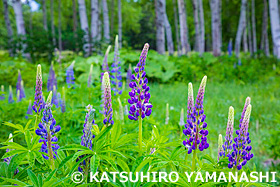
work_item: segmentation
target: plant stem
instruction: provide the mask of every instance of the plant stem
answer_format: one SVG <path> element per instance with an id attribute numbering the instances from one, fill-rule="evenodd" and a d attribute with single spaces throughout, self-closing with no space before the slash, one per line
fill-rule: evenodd
<path id="1" fill-rule="evenodd" d="M 48 133 L 47 140 L 48 140 L 48 144 L 49 158 L 51 163 L 51 167 L 52 171 L 53 171 L 55 167 L 54 164 L 53 155 L 52 148 L 51 139 L 51 135 L 52 134 Z"/>
<path id="2" fill-rule="evenodd" d="M 35 131 L 37 126 L 38 114 L 36 114 L 36 116 L 34 128 L 34 133 Z"/>
<path id="3" fill-rule="evenodd" d="M 138 141 L 139 147 L 139 156 L 142 156 L 142 118 L 140 115 L 139 122 L 139 143 Z"/>
<path id="4" fill-rule="evenodd" d="M 192 172 L 196 171 L 195 170 L 196 162 L 196 148 L 193 153 L 192 166 Z"/>

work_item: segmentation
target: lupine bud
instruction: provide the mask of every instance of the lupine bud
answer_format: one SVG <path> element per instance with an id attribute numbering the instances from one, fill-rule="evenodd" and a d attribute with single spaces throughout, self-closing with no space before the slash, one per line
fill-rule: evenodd
<path id="1" fill-rule="evenodd" d="M 169 105 L 167 102 L 166 107 L 166 115 L 165 124 L 167 125 L 169 122 Z"/>
<path id="2" fill-rule="evenodd" d="M 56 144 L 57 140 L 57 137 L 54 136 L 54 134 L 60 131 L 61 127 L 58 125 L 56 125 L 56 121 L 53 117 L 51 108 L 52 104 L 51 105 L 52 97 L 52 91 L 51 91 L 47 99 L 43 113 L 43 116 L 40 123 L 38 124 L 39 128 L 35 130 L 35 133 L 42 138 L 38 141 L 41 142 L 42 142 L 42 144 L 40 152 L 43 152 L 48 154 L 50 155 L 48 156 L 42 155 L 45 159 L 49 159 L 49 156 L 51 156 L 55 159 L 56 159 L 57 155 L 57 151 L 59 148 L 58 144 Z M 51 143 L 54 142 L 55 144 Z"/>
<path id="3" fill-rule="evenodd" d="M 181 109 L 180 118 L 179 125 L 182 126 L 184 126 L 185 122 L 184 124 L 184 109 L 183 108 Z"/>
<path id="4" fill-rule="evenodd" d="M 122 122 L 124 119 L 124 113 L 122 104 L 120 98 L 118 98 L 119 108 L 119 117 Z"/>
<path id="5" fill-rule="evenodd" d="M 119 56 L 118 43 L 118 35 L 116 35 L 115 43 L 114 60 L 113 58 L 112 68 L 110 76 L 112 84 L 112 89 L 114 93 L 114 95 L 121 94 L 122 92 L 122 83 L 121 68 L 120 64 L 121 64 Z"/>
<path id="6" fill-rule="evenodd" d="M 92 76 L 93 66 L 91 63 L 90 70 L 88 78 L 87 86 L 90 87 L 91 87 L 92 83 Z"/>
<path id="7" fill-rule="evenodd" d="M 108 72 L 105 72 L 103 78 L 102 83 L 104 99 L 104 118 L 103 122 L 105 126 L 113 125 L 114 123 L 114 121 L 112 119 L 113 113 L 111 97 L 111 91 L 110 80 Z"/>
<path id="8" fill-rule="evenodd" d="M 21 100 L 26 97 L 25 94 L 24 83 L 22 79 L 21 83 L 20 96 L 20 98 Z"/>
<path id="9" fill-rule="evenodd" d="M 101 83 L 103 78 L 104 72 L 109 72 L 108 59 L 108 55 L 111 48 L 111 45 L 109 45 L 105 53 L 103 62 L 102 66 L 101 81 Z"/>
<path id="10" fill-rule="evenodd" d="M 205 122 L 206 116 L 204 113 L 203 106 L 203 102 L 206 84 L 207 78 L 207 76 L 204 76 L 201 82 L 198 92 L 195 105 L 193 107 L 193 93 L 192 84 L 189 84 L 188 97 L 188 112 L 187 123 L 185 124 L 185 128 L 182 132 L 188 137 L 187 139 L 183 141 L 183 145 L 187 147 L 188 149 L 188 154 L 190 154 L 193 150 L 198 149 L 202 151 L 210 146 L 207 142 L 207 140 L 208 130 L 204 129 L 207 127 L 207 123 Z"/>
<path id="11" fill-rule="evenodd" d="M 17 102 L 20 102 L 21 101 L 20 94 L 20 90 L 17 90 L 17 94 L 16 92 L 17 96 Z"/>
<path id="12" fill-rule="evenodd" d="M 1 85 L 1 90 L 2 94 L 0 94 L 0 100 L 4 100 L 5 98 L 4 89 L 4 85 Z"/>
<path id="13" fill-rule="evenodd" d="M 34 103 L 32 109 L 33 109 L 35 113 L 39 114 L 43 108 L 44 102 L 43 102 L 42 85 L 43 84 L 42 79 L 41 65 L 39 64 L 37 67 L 36 83 L 35 92 Z"/>
<path id="14" fill-rule="evenodd" d="M 220 158 L 221 157 L 223 156 L 223 139 L 221 134 L 219 134 L 218 145 L 218 162 Z"/>
<path id="15" fill-rule="evenodd" d="M 126 83 L 129 88 L 129 85 L 132 80 L 132 73 L 131 64 L 129 64 L 129 67 L 127 71 L 127 80 L 126 78 L 127 83 Z"/>
<path id="16" fill-rule="evenodd" d="M 129 100 L 128 98 L 128 103 L 131 104 L 128 119 L 137 121 L 139 117 L 139 116 L 143 119 L 147 116 L 151 115 L 153 104 L 149 103 L 150 97 L 151 97 L 149 92 L 150 88 L 148 85 L 147 87 L 148 79 L 145 77 L 146 73 L 144 70 L 145 68 L 145 63 L 149 46 L 148 42 L 147 44 L 146 42 L 143 49 L 141 54 L 140 59 L 135 70 L 135 75 L 132 75 L 133 82 L 130 82 L 129 87 L 133 89 L 129 92 L 130 98 Z"/>
<path id="17" fill-rule="evenodd" d="M 31 100 L 29 100 L 29 103 L 27 111 L 25 118 L 28 119 L 30 114 L 31 116 L 33 113 L 32 109 Z"/>
<path id="18" fill-rule="evenodd" d="M 75 83 L 74 70 L 74 66 L 75 62 L 74 60 L 68 68 L 67 67 L 66 74 L 66 81 L 68 88 L 71 88 L 73 85 L 73 88 Z"/>
<path id="19" fill-rule="evenodd" d="M 12 87 L 13 86 L 9 85 L 9 96 L 8 101 L 9 103 L 13 103 L 14 101 L 13 96 Z"/>
<path id="20" fill-rule="evenodd" d="M 66 106 L 65 93 L 65 89 L 66 88 L 62 87 L 62 94 L 61 107 L 61 111 L 63 114 L 66 110 Z"/>
<path id="21" fill-rule="evenodd" d="M 228 116 L 227 128 L 226 131 L 225 142 L 223 146 L 223 156 L 225 156 L 229 154 L 231 152 L 232 148 L 233 135 L 234 121 L 234 108 L 231 106 L 230 105 Z"/>
<path id="22" fill-rule="evenodd" d="M 54 86 L 58 87 L 57 86 L 57 82 L 54 69 L 53 62 L 52 62 L 50 67 L 48 80 L 47 85 L 47 87 L 48 91 L 52 91 Z"/>

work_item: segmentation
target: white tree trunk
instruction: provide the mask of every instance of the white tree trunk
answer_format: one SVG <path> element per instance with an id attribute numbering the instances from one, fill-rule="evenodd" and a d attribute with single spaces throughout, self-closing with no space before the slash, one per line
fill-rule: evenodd
<path id="1" fill-rule="evenodd" d="M 77 27 L 78 23 L 77 18 L 76 1 L 77 0 L 72 0 L 72 4 L 73 18 L 73 29 L 75 44 L 75 51 L 78 52 L 78 44 L 77 39 L 78 41 L 77 31 Z"/>
<path id="2" fill-rule="evenodd" d="M 10 21 L 9 15 L 8 4 L 7 0 L 3 0 L 4 14 L 5 22 L 7 30 L 8 37 L 9 47 L 9 55 L 12 56 L 13 56 L 13 52 L 11 46 L 10 48 L 10 44 L 12 44 L 13 38 L 13 32 Z"/>
<path id="3" fill-rule="evenodd" d="M 181 55 L 180 44 L 179 36 L 178 21 L 178 16 L 177 18 L 178 14 L 175 0 L 172 0 L 173 6 L 174 17 L 175 33 L 176 39 L 177 51 L 179 56 Z"/>
<path id="4" fill-rule="evenodd" d="M 240 49 L 241 43 L 242 35 L 246 26 L 246 14 L 247 0 L 242 0 L 240 15 L 239 21 L 238 28 L 235 41 L 235 52 L 237 57 L 239 58 Z"/>
<path id="5" fill-rule="evenodd" d="M 272 36 L 274 48 L 274 52 L 278 59 L 280 59 L 280 30 L 279 13 L 278 0 L 269 0 L 270 19 L 271 27 Z"/>
<path id="6" fill-rule="evenodd" d="M 46 1 L 44 0 L 42 0 L 42 6 L 43 16 L 43 20 L 44 30 L 48 31 L 46 30 L 48 30 L 47 24 L 47 20 L 46 7 Z"/>
<path id="7" fill-rule="evenodd" d="M 213 55 L 216 56 L 220 56 L 221 52 L 221 29 L 220 22 L 221 24 L 220 6 L 221 0 L 210 0 L 211 13 L 211 17 L 212 35 L 212 43 Z"/>
<path id="8" fill-rule="evenodd" d="M 180 29 L 180 41 L 181 45 L 180 47 L 182 56 L 183 55 L 187 55 L 187 53 L 191 50 L 190 47 L 188 39 L 188 32 L 187 21 L 186 10 L 184 0 L 178 0 L 179 19 Z"/>
<path id="9" fill-rule="evenodd" d="M 200 48 L 199 50 L 200 54 L 204 53 L 205 51 L 205 32 L 204 17 L 203 3 L 202 0 L 198 0 L 199 6 L 199 17 L 200 33 Z"/>
<path id="10" fill-rule="evenodd" d="M 165 34 L 164 29 L 165 5 L 165 0 L 155 0 L 155 4 L 156 18 L 156 48 L 158 53 L 160 54 L 164 54 L 165 52 Z"/>
<path id="11" fill-rule="evenodd" d="M 84 32 L 84 38 L 83 36 L 84 41 L 83 50 L 85 52 L 85 56 L 89 56 L 90 54 L 89 33 L 88 21 L 86 12 L 86 8 L 85 1 L 83 0 L 78 0 L 79 11 L 80 19 L 81 28 Z"/>
<path id="12" fill-rule="evenodd" d="M 252 9 L 251 12 L 252 10 L 251 14 L 252 30 L 253 48 L 253 52 L 256 53 L 257 51 L 257 44 L 256 31 L 256 27 L 255 12 L 255 0 L 252 0 L 251 3 L 251 7 Z"/>
<path id="13" fill-rule="evenodd" d="M 243 50 L 246 54 L 248 51 L 248 44 L 247 35 L 247 31 L 246 26 L 243 32 Z"/>
<path id="14" fill-rule="evenodd" d="M 169 54 L 169 55 L 173 55 L 174 53 L 174 46 L 172 36 L 172 29 L 168 20 L 167 14 L 165 10 L 164 23 L 165 21 L 165 27 L 167 42 L 167 47 Z"/>
<path id="15" fill-rule="evenodd" d="M 198 4 L 198 0 L 192 0 L 193 10 L 194 14 L 194 18 L 195 32 L 195 47 L 194 47 L 196 51 L 199 51 L 201 49 L 200 44 L 201 44 L 200 40 L 201 42 L 200 36 L 201 38 L 200 32 L 200 28 L 199 13 Z"/>
<path id="16" fill-rule="evenodd" d="M 61 17 L 61 0 L 58 0 L 58 7 L 59 5 L 58 10 L 58 14 L 59 12 L 58 19 L 58 41 L 59 47 L 58 45 L 59 49 L 60 53 L 62 50 L 62 35 L 61 30 L 62 26 Z"/>
<path id="17" fill-rule="evenodd" d="M 265 55 L 268 56 L 270 55 L 269 43 L 268 34 L 268 13 L 267 0 L 264 0 L 264 7 L 263 14 L 262 31 L 261 44 L 260 49 L 264 51 Z"/>
<path id="18" fill-rule="evenodd" d="M 98 0 L 91 0 L 91 36 L 94 44 L 97 40 L 98 34 L 98 28 L 99 30 L 98 25 L 99 25 L 98 20 L 99 22 L 98 17 L 99 17 Z"/>
<path id="19" fill-rule="evenodd" d="M 108 11 L 107 0 L 102 0 L 103 13 L 103 17 L 104 31 L 104 36 L 105 42 L 109 43 L 110 41 L 110 29 L 109 16 Z"/>
<path id="20" fill-rule="evenodd" d="M 246 20 L 247 18 L 247 25 L 248 39 L 248 43 L 249 51 L 251 55 L 252 56 L 254 52 L 253 51 L 253 44 L 252 33 L 252 29 L 250 19 L 250 8 L 248 5 L 247 8 L 248 11 L 246 12 L 248 12 L 247 16 Z"/>
<path id="21" fill-rule="evenodd" d="M 50 9 L 51 23 L 51 28 L 52 36 L 53 46 L 56 46 L 55 31 L 54 23 L 54 19 L 53 4 L 53 0 L 51 0 L 50 3 Z"/>
<path id="22" fill-rule="evenodd" d="M 120 50 L 122 47 L 122 11 L 121 4 L 121 0 L 118 0 L 118 31 L 119 45 Z"/>

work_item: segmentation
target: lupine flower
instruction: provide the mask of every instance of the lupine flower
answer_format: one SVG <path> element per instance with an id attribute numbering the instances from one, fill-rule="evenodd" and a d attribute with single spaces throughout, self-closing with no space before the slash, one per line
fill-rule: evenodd
<path id="1" fill-rule="evenodd" d="M 75 61 L 73 61 L 71 65 L 67 68 L 66 73 L 66 81 L 68 88 L 72 88 L 70 87 L 74 86 L 75 82 L 74 71 L 73 67 L 74 69 L 74 65 Z"/>
<path id="2" fill-rule="evenodd" d="M 197 148 L 201 151 L 208 148 L 210 146 L 207 142 L 207 140 L 208 130 L 204 129 L 207 127 L 207 123 L 205 122 L 206 116 L 204 113 L 203 106 L 203 102 L 205 89 L 207 78 L 208 77 L 204 76 L 200 85 L 197 97 L 195 106 L 191 109 L 192 103 L 192 86 L 190 89 L 189 87 L 188 105 L 188 114 L 187 123 L 185 124 L 185 128 L 187 128 L 183 130 L 183 132 L 188 137 L 187 139 L 183 141 L 183 145 L 187 147 L 188 149 L 188 153 L 189 155 L 192 151 L 197 149 Z"/>
<path id="3" fill-rule="evenodd" d="M 103 78 L 104 72 L 109 72 L 108 59 L 108 55 L 111 48 L 111 45 L 109 45 L 105 53 L 102 66 L 101 79 L 101 83 Z"/>
<path id="4" fill-rule="evenodd" d="M 103 122 L 105 126 L 112 125 L 114 124 L 114 121 L 112 119 L 113 113 L 111 97 L 111 91 L 110 80 L 108 72 L 105 72 L 103 78 L 102 83 L 104 99 L 104 118 Z"/>
<path id="5" fill-rule="evenodd" d="M 189 83 L 188 86 L 188 96 L 187 111 L 187 119 L 191 119 L 191 116 L 193 112 L 194 106 L 194 101 L 193 92 L 193 88 L 192 83 Z"/>
<path id="6" fill-rule="evenodd" d="M 47 85 L 47 87 L 48 91 L 52 91 L 54 86 L 58 87 L 57 86 L 57 82 L 54 69 L 53 64 L 53 62 L 52 62 L 50 67 L 48 80 Z"/>
<path id="7" fill-rule="evenodd" d="M 165 124 L 167 125 L 169 122 L 169 105 L 167 102 L 166 107 L 166 115 Z"/>
<path id="8" fill-rule="evenodd" d="M 228 44 L 228 55 L 231 56 L 232 56 L 232 40 L 231 38 Z"/>
<path id="9" fill-rule="evenodd" d="M 245 109 L 245 114 L 243 119 L 240 125 L 240 129 L 236 131 L 237 138 L 234 138 L 233 149 L 231 153 L 227 155 L 229 161 L 228 168 L 232 168 L 235 167 L 239 170 L 241 170 L 244 165 L 246 165 L 247 161 L 248 161 L 253 158 L 254 155 L 251 153 L 252 147 L 253 146 L 250 146 L 251 141 L 249 137 L 248 127 L 250 118 L 251 110 L 251 108 L 250 99 L 247 98 L 244 108 Z"/>
<path id="10" fill-rule="evenodd" d="M 0 100 L 4 100 L 5 98 L 4 89 L 4 85 L 1 85 L 1 92 L 2 92 L 4 93 L 0 94 Z"/>
<path id="11" fill-rule="evenodd" d="M 129 87 L 130 82 L 132 82 L 132 71 L 131 64 L 129 64 L 129 67 L 127 71 L 127 79 L 126 79 L 128 87 Z"/>
<path id="12" fill-rule="evenodd" d="M 119 108 L 119 117 L 122 122 L 124 119 L 124 113 L 122 104 L 120 98 L 118 98 Z"/>
<path id="13" fill-rule="evenodd" d="M 92 83 L 92 76 L 93 66 L 91 63 L 90 70 L 88 78 L 88 82 L 87 86 L 90 87 L 91 87 Z"/>
<path id="14" fill-rule="evenodd" d="M 14 101 L 13 96 L 12 87 L 13 86 L 9 85 L 9 96 L 8 101 L 9 103 L 13 103 Z"/>
<path id="15" fill-rule="evenodd" d="M 147 44 L 146 42 L 143 49 L 141 54 L 140 59 L 135 70 L 135 75 L 132 75 L 132 80 L 134 81 L 130 83 L 129 86 L 132 90 L 129 92 L 130 98 L 129 100 L 128 98 L 128 103 L 131 104 L 128 119 L 137 121 L 140 115 L 143 120 L 146 116 L 150 116 L 152 111 L 152 104 L 149 103 L 150 98 L 150 94 L 149 92 L 150 88 L 151 87 L 147 86 L 148 80 L 145 76 L 146 76 L 146 72 L 144 71 L 145 67 L 145 63 L 149 46 L 148 42 Z"/>
<path id="16" fill-rule="evenodd" d="M 218 145 L 218 162 L 220 158 L 223 154 L 223 150 L 224 152 L 223 147 L 223 139 L 221 134 L 219 134 Z"/>
<path id="17" fill-rule="evenodd" d="M 11 160 L 13 157 L 14 156 L 9 156 L 11 157 L 4 158 L 4 162 L 8 163 L 6 164 L 9 165 L 11 161 Z M 9 135 L 9 142 L 13 142 L 13 136 L 11 132 Z M 16 175 L 19 171 L 17 167 L 15 171 L 14 170 L 14 175 Z M 13 150 L 7 149 L 6 152 L 12 151 Z"/>
<path id="18" fill-rule="evenodd" d="M 18 77 L 16 87 L 16 93 L 19 89 L 20 92 L 21 88 L 21 80 L 22 82 L 21 73 L 19 69 L 18 72 Z"/>
<path id="19" fill-rule="evenodd" d="M 55 135 L 55 133 L 59 132 L 61 128 L 59 125 L 56 125 L 56 121 L 53 117 L 51 108 L 52 106 L 51 102 L 52 98 L 52 91 L 51 91 L 46 102 L 45 107 L 43 112 L 43 116 L 40 123 L 38 124 L 39 128 L 35 130 L 35 133 L 42 138 L 38 141 L 43 143 L 42 144 L 40 152 L 43 152 L 50 155 L 48 156 L 47 156 L 43 154 L 42 155 L 45 159 L 49 159 L 49 157 L 56 159 L 57 155 L 57 151 L 59 148 L 58 144 L 55 143 L 59 140 L 58 139 Z"/>
<path id="20" fill-rule="evenodd" d="M 121 68 L 120 64 L 121 64 L 120 60 L 119 59 L 118 40 L 118 36 L 117 34 L 115 41 L 115 46 L 114 57 L 113 62 L 111 67 L 112 67 L 111 73 L 110 76 L 112 85 L 112 89 L 114 93 L 114 95 L 123 93 L 122 92 L 122 83 Z"/>
<path id="21" fill-rule="evenodd" d="M 57 91 L 55 86 L 53 86 L 53 94 L 51 103 L 55 105 L 57 109 L 59 106 L 59 101 L 57 95 Z"/>
<path id="22" fill-rule="evenodd" d="M 35 90 L 35 94 L 34 103 L 32 109 L 33 109 L 35 113 L 39 114 L 43 108 L 44 104 L 43 100 L 42 87 L 42 76 L 41 67 L 40 63 L 37 67 L 36 84 Z"/>
<path id="23" fill-rule="evenodd" d="M 20 97 L 22 99 L 26 97 L 25 94 L 24 83 L 22 79 L 21 84 Z"/>
<path id="24" fill-rule="evenodd" d="M 223 150 L 221 154 L 223 154 L 220 156 L 224 156 L 227 155 L 231 152 L 232 148 L 233 135 L 234 121 L 234 108 L 231 106 L 230 106 L 228 115 L 228 119 L 226 132 L 225 141 L 223 146 Z"/>
<path id="25" fill-rule="evenodd" d="M 66 88 L 62 87 L 62 94 L 61 107 L 61 111 L 63 114 L 66 110 L 66 106 L 65 93 L 65 89 Z"/>
<path id="26" fill-rule="evenodd" d="M 31 100 L 29 100 L 29 103 L 27 111 L 25 118 L 28 119 L 30 114 L 31 116 L 33 114 L 32 107 Z"/>
<path id="27" fill-rule="evenodd" d="M 182 126 L 185 124 L 184 121 L 184 109 L 183 108 L 181 109 L 180 118 L 179 125 Z"/>
<path id="28" fill-rule="evenodd" d="M 93 109 L 91 105 L 88 105 L 86 108 L 88 112 L 87 113 L 85 117 L 85 122 L 83 126 L 84 127 L 83 132 L 83 134 L 81 138 L 81 145 L 87 147 L 92 150 L 92 139 L 96 137 L 95 136 L 92 132 L 93 125 L 97 125 L 95 124 L 94 115 L 95 109 Z M 78 169 L 81 173 L 83 171 L 82 167 L 86 165 L 85 161 L 79 164 L 81 165 L 78 168 Z M 81 158 L 83 157 L 81 157 L 77 159 L 77 161 Z"/>

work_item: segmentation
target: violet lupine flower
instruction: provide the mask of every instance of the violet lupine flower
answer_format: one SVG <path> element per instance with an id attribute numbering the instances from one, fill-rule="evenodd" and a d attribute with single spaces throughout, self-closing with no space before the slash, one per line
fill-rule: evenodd
<path id="1" fill-rule="evenodd" d="M 91 87 L 92 83 L 92 76 L 93 66 L 91 63 L 90 70 L 88 78 L 87 86 L 90 87 Z"/>
<path id="2" fill-rule="evenodd" d="M 251 141 L 249 137 L 248 127 L 250 118 L 251 110 L 251 106 L 247 101 L 251 102 L 249 101 L 251 100 L 247 98 L 244 109 L 246 108 L 246 110 L 243 121 L 242 121 L 240 129 L 236 131 L 237 136 L 238 137 L 234 138 L 234 142 L 232 146 L 233 147 L 233 151 L 229 154 L 227 155 L 229 161 L 228 168 L 232 168 L 236 167 L 240 171 L 244 165 L 245 166 L 247 162 L 248 161 L 253 158 L 254 155 L 251 153 L 252 147 L 253 146 L 250 146 Z"/>
<path id="3" fill-rule="evenodd" d="M 21 80 L 22 82 L 21 73 L 19 69 L 18 72 L 18 77 L 16 87 L 16 93 L 18 90 L 21 91 Z"/>
<path id="4" fill-rule="evenodd" d="M 191 107 L 193 104 L 192 100 L 193 96 L 192 91 L 192 86 L 190 89 L 189 87 L 188 105 L 188 114 L 187 123 L 185 124 L 185 128 L 187 128 L 183 130 L 183 132 L 188 137 L 187 139 L 183 141 L 183 145 L 187 147 L 188 149 L 188 154 L 189 154 L 194 150 L 198 149 L 202 151 L 210 146 L 207 142 L 207 140 L 208 130 L 204 129 L 207 127 L 207 123 L 205 122 L 206 116 L 204 113 L 203 106 L 203 102 L 205 89 L 207 78 L 207 76 L 204 76 L 201 82 L 196 100 L 196 102 L 195 106 L 191 109 Z"/>
<path id="5" fill-rule="evenodd" d="M 33 114 L 32 107 L 31 100 L 29 100 L 29 103 L 27 111 L 25 118 L 28 119 L 30 114 L 31 116 Z"/>
<path id="6" fill-rule="evenodd" d="M 130 82 L 132 82 L 132 71 L 131 64 L 129 64 L 129 67 L 127 71 L 127 79 L 126 79 L 128 87 L 129 87 Z"/>
<path id="7" fill-rule="evenodd" d="M 61 111 L 63 114 L 66 110 L 66 106 L 65 95 L 65 89 L 66 88 L 62 87 L 62 93 L 61 106 Z"/>
<path id="8" fill-rule="evenodd" d="M 59 106 L 59 102 L 57 94 L 57 91 L 55 86 L 53 86 L 53 94 L 51 103 L 55 105 L 57 109 Z"/>
<path id="9" fill-rule="evenodd" d="M 5 100 L 5 96 L 4 91 L 5 93 L 4 89 L 4 85 L 1 85 L 1 92 L 2 92 L 4 93 L 0 94 L 0 100 Z"/>
<path id="10" fill-rule="evenodd" d="M 183 108 L 181 109 L 180 118 L 179 125 L 182 126 L 184 126 L 185 122 L 184 124 L 184 109 Z"/>
<path id="11" fill-rule="evenodd" d="M 14 101 L 13 96 L 12 87 L 13 86 L 9 85 L 9 94 L 8 101 L 9 103 L 13 103 Z"/>
<path id="12" fill-rule="evenodd" d="M 134 81 L 130 83 L 129 86 L 132 90 L 129 92 L 130 98 L 129 100 L 128 98 L 128 103 L 131 105 L 128 117 L 130 120 L 134 120 L 137 121 L 140 115 L 143 120 L 146 116 L 150 116 L 152 111 L 152 104 L 149 103 L 150 98 L 150 94 L 149 92 L 150 88 L 151 87 L 147 86 L 148 80 L 145 76 L 146 76 L 146 72 L 144 71 L 145 67 L 145 63 L 149 46 L 148 42 L 147 44 L 146 42 L 143 49 L 141 54 L 140 59 L 135 70 L 135 75 L 132 75 L 132 80 Z"/>
<path id="13" fill-rule="evenodd" d="M 75 61 L 73 61 L 71 65 L 67 68 L 66 73 L 66 81 L 68 88 L 72 88 L 70 87 L 74 86 L 75 82 L 74 71 L 73 67 L 74 69 L 74 65 Z"/>
<path id="14" fill-rule="evenodd" d="M 218 143 L 218 162 L 220 158 L 221 157 L 224 150 L 223 149 L 223 139 L 221 134 L 219 134 Z"/>
<path id="15" fill-rule="evenodd" d="M 42 77 L 41 66 L 40 63 L 37 67 L 36 84 L 35 90 L 35 94 L 34 103 L 32 109 L 33 109 L 35 113 L 39 114 L 43 108 L 44 104 L 42 90 Z"/>
<path id="16" fill-rule="evenodd" d="M 228 44 L 228 55 L 231 56 L 232 56 L 232 40 L 231 38 Z"/>
<path id="17" fill-rule="evenodd" d="M 39 128 L 35 130 L 35 133 L 39 136 L 41 136 L 41 139 L 38 141 L 43 143 L 42 144 L 40 152 L 43 152 L 50 155 L 48 156 L 47 156 L 43 154 L 42 155 L 45 159 L 49 159 L 49 156 L 53 156 L 54 159 L 56 159 L 57 153 L 58 148 L 59 150 L 59 145 L 55 143 L 58 141 L 58 138 L 53 135 L 61 130 L 61 127 L 58 125 L 56 125 L 56 121 L 53 117 L 51 108 L 52 106 L 51 102 L 52 98 L 52 90 L 49 95 L 43 112 L 43 116 L 40 123 L 38 124 Z"/>
<path id="18" fill-rule="evenodd" d="M 234 121 L 234 108 L 231 106 L 230 106 L 228 115 L 228 119 L 226 132 L 225 141 L 223 147 L 223 151 L 219 154 L 222 154 L 219 156 L 225 156 L 229 154 L 231 152 L 232 148 L 233 135 Z"/>
<path id="19" fill-rule="evenodd" d="M 118 43 L 118 36 L 117 34 L 115 41 L 114 60 L 113 58 L 112 68 L 110 76 L 112 85 L 112 89 L 114 93 L 114 95 L 121 94 L 122 92 L 122 83 L 121 68 L 120 64 L 121 64 L 119 56 Z"/>
<path id="20" fill-rule="evenodd" d="M 48 80 L 47 85 L 47 87 L 48 91 L 52 91 L 54 86 L 58 87 L 57 86 L 57 82 L 54 69 L 53 64 L 53 62 L 52 62 L 50 67 Z"/>
<path id="21" fill-rule="evenodd" d="M 105 53 L 102 65 L 101 79 L 101 83 L 103 78 L 104 72 L 109 72 L 108 59 L 108 55 L 111 48 L 111 45 L 109 45 Z"/>
<path id="22" fill-rule="evenodd" d="M 11 161 L 11 160 L 13 157 L 14 156 L 9 156 L 11 157 L 4 158 L 4 162 L 8 163 L 6 164 L 9 165 Z M 11 132 L 9 135 L 9 142 L 13 142 L 13 136 Z M 16 175 L 19 171 L 17 167 L 15 171 L 14 170 L 14 175 Z M 7 149 L 6 152 L 12 151 L 13 150 Z"/>
<path id="23" fill-rule="evenodd" d="M 111 91 L 110 80 L 108 72 L 105 72 L 103 77 L 102 84 L 103 89 L 103 93 L 104 99 L 103 97 L 104 105 L 104 118 L 103 122 L 105 126 L 113 125 L 114 123 L 114 121 L 112 119 L 113 113 L 111 97 Z"/>

